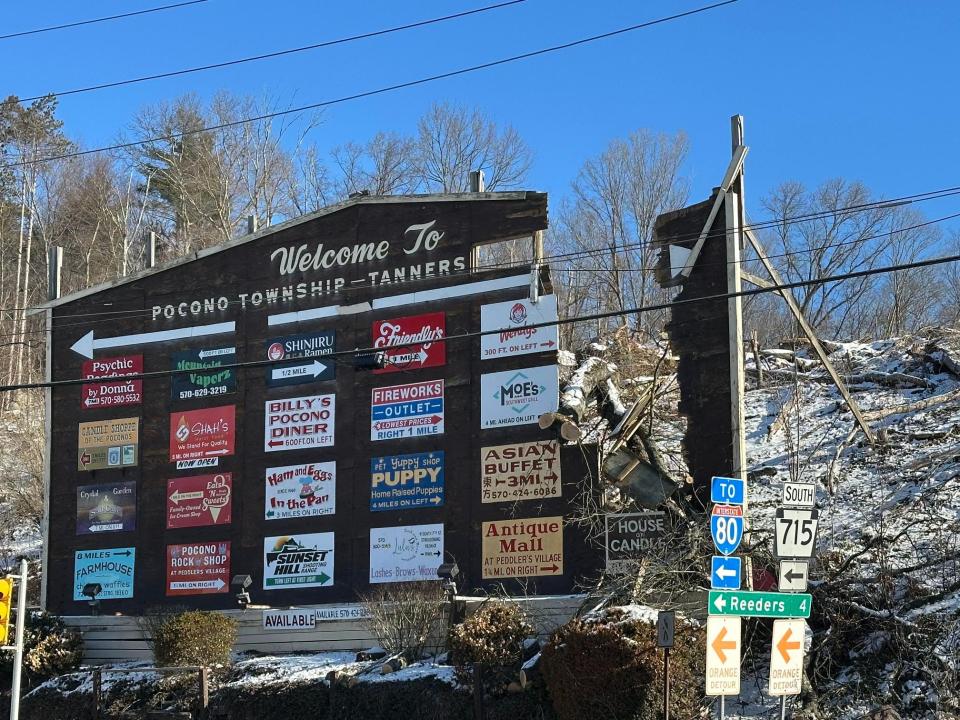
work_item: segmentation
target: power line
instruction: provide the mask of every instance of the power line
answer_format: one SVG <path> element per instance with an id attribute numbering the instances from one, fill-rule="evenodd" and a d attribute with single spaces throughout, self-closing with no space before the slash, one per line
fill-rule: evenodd
<path id="1" fill-rule="evenodd" d="M 156 142 L 174 140 L 197 134 L 275 118 L 282 116 L 321 108 L 421 85 L 440 80 L 459 76 L 575 47 L 691 16 L 736 3 L 740 0 L 724 0 L 706 6 L 569 42 L 425 77 L 298 107 L 266 113 L 256 116 L 151 138 L 67 153 L 2 165 L 0 168 L 10 168 L 43 163 L 110 151 L 120 150 Z"/>
<path id="2" fill-rule="evenodd" d="M 587 322 L 669 309 L 700 303 L 747 297 L 760 294 L 858 278 L 868 276 L 921 268 L 960 261 L 960 254 L 955 254 L 877 268 L 834 275 L 829 277 L 785 283 L 763 287 L 636 307 L 622 310 L 616 310 L 526 325 L 521 328 L 527 330 Z M 44 382 L 0 386 L 0 392 L 76 385 L 121 380 L 151 379 L 198 371 L 194 370 L 165 370 L 129 375 L 107 376 L 95 378 L 81 378 Z M 470 339 L 500 333 L 500 329 L 468 332 L 435 339 L 431 342 L 446 342 Z M 208 370 L 256 368 L 276 364 L 274 360 L 256 360 L 224 364 Z M 322 358 L 338 358 L 382 351 L 378 348 L 370 347 L 350 350 L 335 351 Z M 392 345 L 391 350 L 422 345 L 422 340 Z"/>
<path id="3" fill-rule="evenodd" d="M 58 30 L 104 22 L 119 19 L 153 13 L 207 2 L 210 0 L 188 0 L 188 1 L 142 10 L 98 18 L 79 21 L 1 35 L 0 40 L 37 34 Z"/>
<path id="4" fill-rule="evenodd" d="M 15 101 L 22 103 L 38 100 L 47 97 L 61 97 L 178 76 L 243 64 L 337 45 L 359 40 L 371 38 L 457 19 L 526 2 L 528 0 L 509 0 L 499 3 L 443 16 L 350 36 L 294 48 L 184 69 L 99 84 L 23 98 Z"/>

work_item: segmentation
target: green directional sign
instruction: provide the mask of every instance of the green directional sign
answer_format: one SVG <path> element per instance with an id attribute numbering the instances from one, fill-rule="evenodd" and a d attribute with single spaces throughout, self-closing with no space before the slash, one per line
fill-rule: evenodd
<path id="1" fill-rule="evenodd" d="M 808 618 L 811 612 L 812 595 L 804 593 L 789 593 L 738 591 L 709 591 L 708 612 L 712 615 L 729 615 L 747 617 L 792 618 Z"/>

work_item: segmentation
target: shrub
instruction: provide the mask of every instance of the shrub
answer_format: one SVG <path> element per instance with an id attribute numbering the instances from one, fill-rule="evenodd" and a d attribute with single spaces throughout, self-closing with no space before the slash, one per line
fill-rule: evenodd
<path id="1" fill-rule="evenodd" d="M 361 599 L 370 617 L 366 623 L 383 648 L 392 655 L 403 655 L 408 661 L 415 662 L 422 657 L 424 649 L 433 635 L 435 639 L 443 616 L 443 590 L 438 582 L 423 581 L 383 584 Z"/>
<path id="2" fill-rule="evenodd" d="M 27 685 L 32 685 L 54 676 L 70 672 L 78 668 L 82 660 L 83 646 L 81 635 L 75 630 L 66 626 L 60 618 L 44 612 L 32 612 L 27 615 L 25 624 L 24 643 L 23 674 Z M 3 651 L 0 661 L 0 670 L 6 678 L 12 670 L 13 662 L 13 651 Z M 13 644 L 14 624 L 11 622 L 9 643 Z"/>
<path id="3" fill-rule="evenodd" d="M 229 663 L 231 650 L 236 637 L 237 624 L 234 619 L 216 612 L 188 611 L 176 615 L 164 621 L 156 628 L 153 640 L 153 650 L 156 663 L 161 666 L 190 665 L 204 666 Z"/>
<path id="4" fill-rule="evenodd" d="M 662 650 L 656 646 L 656 627 L 645 619 L 636 619 L 615 608 L 601 618 L 586 620 L 576 619 L 556 630 L 542 651 L 542 671 L 553 706 L 560 720 L 580 720 L 585 717 L 603 717 L 607 720 L 654 720 L 662 715 Z M 698 714 L 703 689 L 705 636 L 702 629 L 678 618 L 675 635 L 675 645 L 671 652 L 671 711 L 679 717 L 692 717 Z"/>
<path id="5" fill-rule="evenodd" d="M 488 668 L 487 676 L 515 679 L 522 661 L 523 641 L 534 633 L 522 610 L 516 604 L 497 601 L 489 601 L 481 606 L 473 615 L 452 629 L 450 635 L 450 645 L 458 681 L 462 684 L 472 683 L 472 665 L 479 662 Z M 492 690 L 505 683 L 494 681 Z"/>

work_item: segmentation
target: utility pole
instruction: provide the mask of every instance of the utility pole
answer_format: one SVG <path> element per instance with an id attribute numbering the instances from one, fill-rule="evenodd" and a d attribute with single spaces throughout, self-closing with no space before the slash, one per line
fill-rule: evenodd
<path id="1" fill-rule="evenodd" d="M 20 693 L 21 689 L 21 674 L 24 644 L 27 587 L 28 560 L 21 559 L 17 593 L 17 615 L 11 690 L 10 711 L 10 720 L 18 720 L 19 716 Z"/>

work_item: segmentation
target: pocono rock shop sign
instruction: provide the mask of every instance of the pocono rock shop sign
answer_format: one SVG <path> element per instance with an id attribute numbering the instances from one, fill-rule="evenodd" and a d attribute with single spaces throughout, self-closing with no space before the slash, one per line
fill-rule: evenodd
<path id="1" fill-rule="evenodd" d="M 134 547 L 124 547 L 75 551 L 73 600 L 80 601 L 90 599 L 82 593 L 86 584 L 99 584 L 102 588 L 96 599 L 102 600 L 132 598 L 134 594 L 134 575 L 136 551 Z"/>
<path id="2" fill-rule="evenodd" d="M 167 546 L 167 596 L 211 594 L 228 592 L 230 576 L 230 542 L 212 542 L 208 543 L 176 544 Z"/>
<path id="3" fill-rule="evenodd" d="M 481 527 L 482 535 L 482 579 L 497 579 L 519 577 L 563 575 L 563 517 L 549 517 L 483 522 Z"/>
<path id="4" fill-rule="evenodd" d="M 217 466 L 220 457 L 234 454 L 235 434 L 235 405 L 229 405 L 183 412 L 171 413 L 170 418 L 170 461 L 176 463 L 177 469 Z"/>
<path id="5" fill-rule="evenodd" d="M 481 375 L 481 429 L 488 429 L 514 425 L 531 424 L 536 423 L 541 414 L 556 411 L 559 400 L 558 369 L 556 365 L 550 365 Z"/>
<path id="6" fill-rule="evenodd" d="M 446 363 L 446 342 L 436 342 L 445 337 L 445 313 L 440 312 L 373 322 L 373 347 L 384 352 L 386 361 L 385 367 L 372 372 L 378 374 L 441 366 Z"/>
<path id="7" fill-rule="evenodd" d="M 371 429 L 370 440 L 375 441 L 401 438 L 444 434 L 444 379 L 430 381 L 377 388 L 372 389 L 371 410 Z"/>
<path id="8" fill-rule="evenodd" d="M 120 419 L 80 423 L 78 429 L 78 471 L 89 471 L 101 469 L 130 467 L 138 464 L 139 417 L 120 418 Z"/>
<path id="9" fill-rule="evenodd" d="M 370 511 L 382 511 L 442 506 L 444 502 L 444 451 L 371 458 L 371 492 Z"/>
<path id="10" fill-rule="evenodd" d="M 264 441 L 264 451 L 269 452 L 330 446 L 334 445 L 335 425 L 335 394 L 298 397 L 281 400 L 269 400 L 265 402 Z"/>
<path id="11" fill-rule="evenodd" d="M 444 525 L 436 524 L 374 528 L 370 529 L 370 583 L 406 582 L 411 581 L 432 581 L 437 579 L 437 570 L 443 561 L 444 551 Z"/>
<path id="12" fill-rule="evenodd" d="M 82 384 L 81 389 L 81 408 L 86 409 L 139 405 L 142 401 L 142 379 L 137 379 Z M 100 378 L 143 374 L 143 355 L 124 356 L 83 361 L 81 374 L 84 380 L 95 380 Z"/>
<path id="13" fill-rule="evenodd" d="M 336 461 L 324 462 L 266 468 L 265 504 L 264 517 L 268 520 L 321 516 L 334 514 L 336 509 Z"/>
<path id="14" fill-rule="evenodd" d="M 232 473 L 220 473 L 216 474 L 169 479 L 167 486 L 167 529 L 229 524 L 232 518 Z"/>
<path id="15" fill-rule="evenodd" d="M 559 444 L 556 440 L 509 444 L 481 448 L 481 499 L 482 503 L 507 502 L 522 500 L 561 497 L 561 473 Z"/>
<path id="16" fill-rule="evenodd" d="M 556 323 L 558 319 L 557 300 L 555 295 L 547 295 L 542 297 L 535 303 L 527 299 L 483 305 L 481 309 L 481 331 L 486 334 L 481 335 L 481 358 L 485 360 L 504 357 L 551 351 L 558 348 L 558 328 L 556 324 L 533 328 L 528 326 L 544 323 Z"/>
<path id="17" fill-rule="evenodd" d="M 327 587 L 334 583 L 334 532 L 324 533 L 300 534 L 293 536 L 282 536 L 268 537 L 264 539 L 264 565 L 263 590 L 298 588 Z"/>

